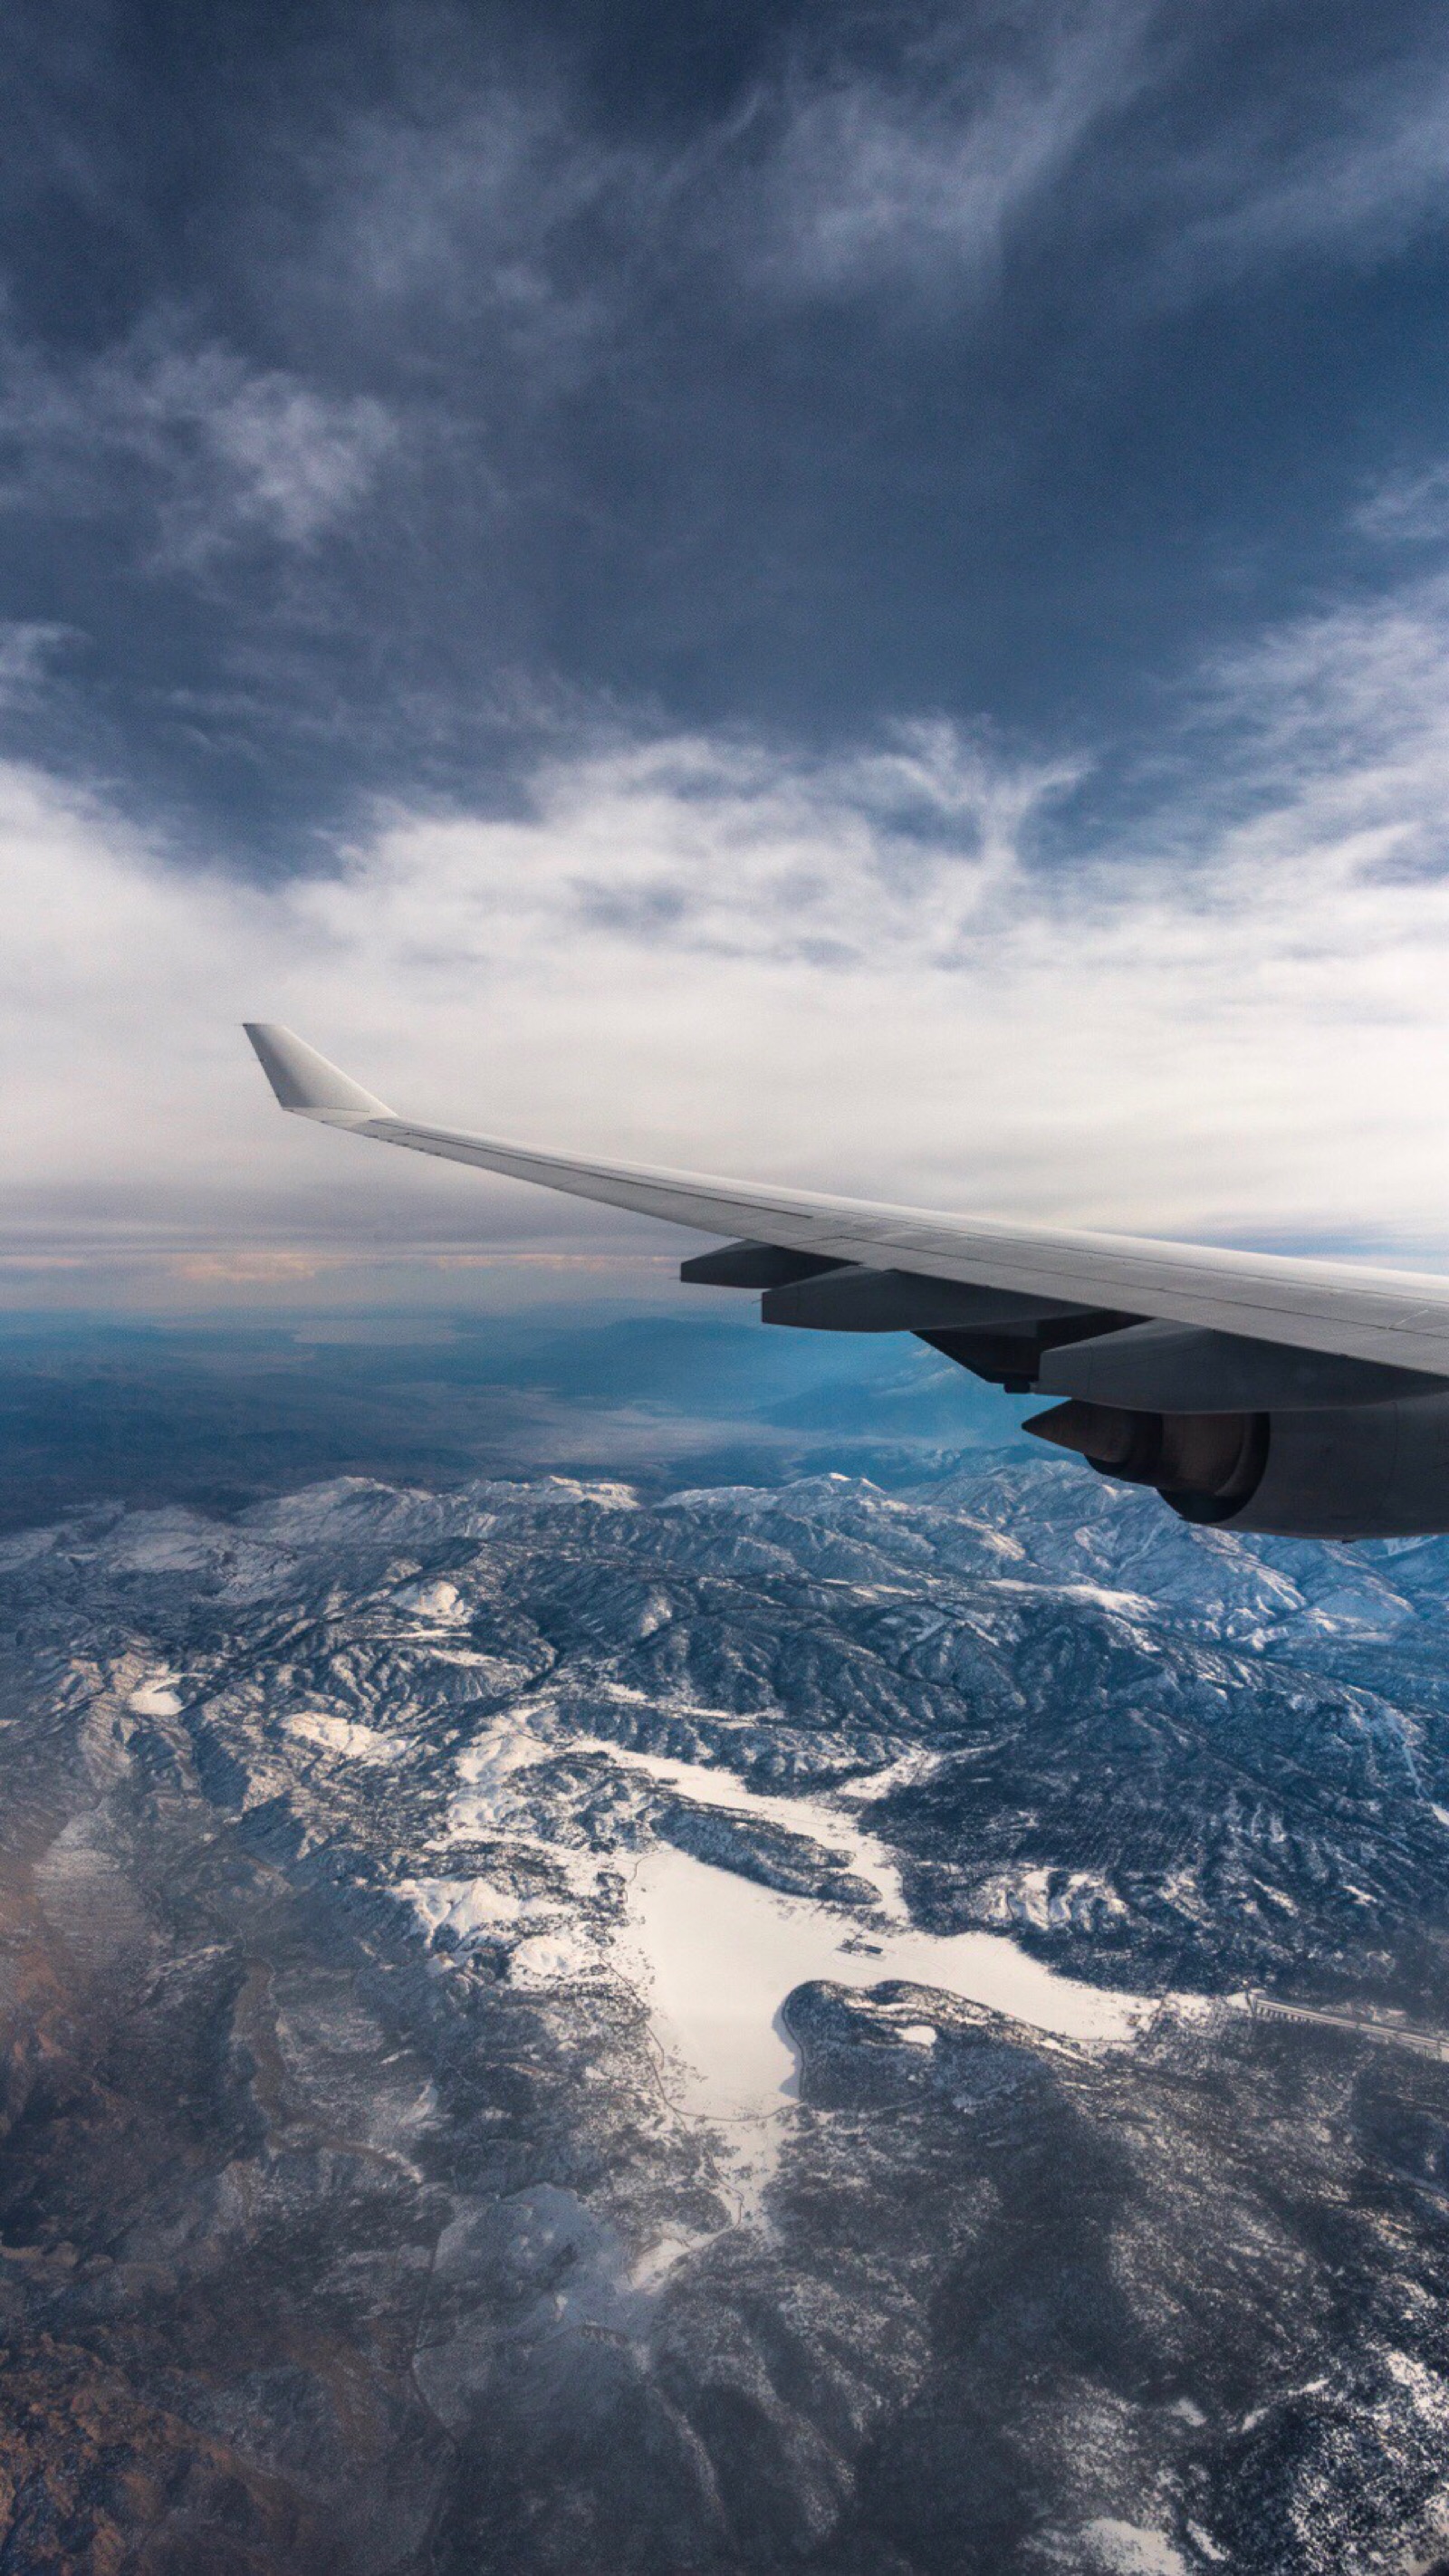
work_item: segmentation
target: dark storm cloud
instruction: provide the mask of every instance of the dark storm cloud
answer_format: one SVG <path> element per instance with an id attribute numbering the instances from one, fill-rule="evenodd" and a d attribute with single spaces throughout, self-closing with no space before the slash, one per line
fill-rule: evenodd
<path id="1" fill-rule="evenodd" d="M 1233 5 L 1185 16 L 1142 1 L 898 10 L 311 9 L 20 8 L 6 38 L 22 118 L 3 181 L 4 363 L 0 392 L 0 565 L 26 685 L 9 693 L 13 737 L 32 753 L 109 778 L 134 809 L 190 817 L 208 847 L 285 862 L 367 795 L 502 797 L 520 746 L 621 722 L 764 726 L 836 741 L 929 709 L 1056 741 L 1146 720 L 1162 675 L 1356 573 L 1350 519 L 1385 479 L 1433 476 L 1446 361 L 1422 323 L 1442 291 L 1449 38 L 1435 9 Z"/>

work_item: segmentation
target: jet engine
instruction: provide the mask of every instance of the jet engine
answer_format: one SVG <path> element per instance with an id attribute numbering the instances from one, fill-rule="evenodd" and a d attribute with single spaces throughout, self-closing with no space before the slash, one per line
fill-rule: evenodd
<path id="1" fill-rule="evenodd" d="M 880 1269 L 743 1241 L 686 1263 L 682 1276 L 705 1283 L 759 1287 L 766 1323 L 848 1332 L 909 1331 L 972 1373 L 1018 1391 L 1068 1398 L 1023 1426 L 1114 1479 L 1147 1485 L 1184 1519 L 1235 1530 L 1341 1540 L 1449 1532 L 1449 1386 L 1443 1378 L 1387 1361 L 1167 1319 L 1135 1317 L 1018 1288 L 997 1288 L 893 1268 Z"/>
<path id="2" fill-rule="evenodd" d="M 1185 1519 L 1235 1530 L 1340 1540 L 1449 1533 L 1449 1394 L 1448 1390 L 1405 1398 L 1308 1409 L 1196 1414 L 1135 1411 L 1073 1399 L 1032 1420 L 1026 1428 L 1081 1457 L 1107 1477 L 1150 1485 Z"/>

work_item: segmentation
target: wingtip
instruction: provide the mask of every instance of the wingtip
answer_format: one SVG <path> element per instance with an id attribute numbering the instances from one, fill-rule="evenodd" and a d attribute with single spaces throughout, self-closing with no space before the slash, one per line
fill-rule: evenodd
<path id="1" fill-rule="evenodd" d="M 246 1022 L 242 1026 L 282 1109 L 325 1119 L 357 1119 L 392 1118 L 395 1114 L 388 1105 L 359 1085 L 284 1025 Z"/>

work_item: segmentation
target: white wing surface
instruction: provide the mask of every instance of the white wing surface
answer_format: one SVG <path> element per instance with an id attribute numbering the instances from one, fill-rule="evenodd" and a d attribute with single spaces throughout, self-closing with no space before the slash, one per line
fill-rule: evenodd
<path id="1" fill-rule="evenodd" d="M 667 1169 L 588 1161 L 472 1133 L 429 1126 L 402 1118 L 282 1026 L 247 1023 L 247 1033 L 284 1109 L 380 1142 L 459 1162 L 717 1236 L 740 1236 L 839 1262 L 1069 1303 L 1118 1315 L 1182 1324 L 1295 1349 L 1378 1363 L 1449 1379 L 1449 1280 L 1440 1276 L 1082 1231 L 1061 1230 L 848 1199 Z"/>

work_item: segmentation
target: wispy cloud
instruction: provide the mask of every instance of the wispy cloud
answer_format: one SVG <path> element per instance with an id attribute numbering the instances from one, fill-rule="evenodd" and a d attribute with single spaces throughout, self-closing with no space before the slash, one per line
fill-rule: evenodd
<path id="1" fill-rule="evenodd" d="M 1442 224 L 1449 213 L 1449 158 L 1444 150 L 1449 108 L 1449 42 L 1442 24 L 1430 22 L 1424 40 L 1380 65 L 1345 65 L 1338 82 L 1310 87 L 1306 119 L 1290 90 L 1288 116 L 1271 105 L 1242 111 L 1216 136 L 1206 135 L 1182 159 L 1175 182 L 1180 201 L 1199 196 L 1169 254 L 1185 279 L 1242 269 L 1309 252 L 1375 258 L 1400 247 L 1427 224 Z"/>
<path id="2" fill-rule="evenodd" d="M 762 277 L 802 295 L 913 281 L 922 285 L 969 287 L 994 279 L 1012 222 L 1059 184 L 1101 119 L 1126 108 L 1146 71 L 1142 41 L 1154 14 L 1153 0 L 1087 0 L 1085 5 L 999 9 L 974 16 L 968 28 L 950 11 L 920 25 L 887 70 L 838 60 L 789 77 L 774 103 L 761 102 L 760 121 L 768 140 L 738 174 L 735 219 L 738 239 L 756 247 Z"/>
<path id="3" fill-rule="evenodd" d="M 833 298 L 906 281 L 955 289 L 992 280 L 1014 223 L 1060 188 L 1080 156 L 1153 74 L 1149 40 L 1162 0 L 995 0 L 988 8 L 918 7 L 887 21 L 828 16 L 763 48 L 748 85 L 680 125 L 603 118 L 562 60 L 546 72 L 491 60 L 410 98 L 341 117 L 328 143 L 305 149 L 306 254 L 275 281 L 281 298 L 398 330 L 406 342 L 464 330 L 475 362 L 492 347 L 528 363 L 531 393 L 613 360 L 618 333 L 638 334 L 660 286 L 691 277 L 704 297 Z"/>
<path id="4" fill-rule="evenodd" d="M 69 631 L 59 624 L 32 620 L 0 620 L 0 713 L 34 701 L 45 684 L 48 669 L 57 651 L 70 640 Z"/>
<path id="5" fill-rule="evenodd" d="M 231 545 L 257 539 L 303 549 L 362 500 L 395 438 L 395 423 L 384 405 L 367 395 L 332 396 L 282 370 L 257 368 L 226 347 L 189 337 L 177 320 L 166 316 L 100 356 L 64 361 L 11 341 L 0 363 L 0 505 L 14 509 L 43 505 L 88 517 L 119 509 L 138 520 L 151 553 L 173 567 L 198 570 Z"/>
<path id="6" fill-rule="evenodd" d="M 658 170 L 648 153 L 609 142 L 556 79 L 493 75 L 430 94 L 425 110 L 373 108 L 345 118 L 327 147 L 305 153 L 309 213 L 303 259 L 267 286 L 301 311 L 327 306 L 329 337 L 350 327 L 410 346 L 430 340 L 457 365 L 507 359 L 528 372 L 513 392 L 527 400 L 570 379 L 617 308 L 629 247 L 658 206 Z"/>
<path id="7" fill-rule="evenodd" d="M 1236 50 L 1248 64 L 1268 31 L 1251 16 L 1192 25 L 1152 0 L 1063 0 L 1056 7 L 937 13 L 911 21 L 891 63 L 818 59 L 758 101 L 753 149 L 732 167 L 733 237 L 760 280 L 802 295 L 872 292 L 893 286 L 963 296 L 991 288 L 1013 233 L 1031 220 L 1043 241 L 1096 242 L 1120 285 L 1146 300 L 1195 294 L 1247 269 L 1267 272 L 1307 253 L 1359 260 L 1397 248 L 1449 212 L 1444 136 L 1449 109 L 1449 43 L 1436 25 L 1361 62 L 1358 48 L 1304 45 L 1238 80 L 1212 57 Z"/>
<path id="8" fill-rule="evenodd" d="M 297 142 L 306 223 L 265 286 L 279 309 L 324 320 L 325 337 L 372 331 L 444 364 L 446 350 L 486 378 L 511 359 L 524 406 L 617 367 L 620 342 L 644 349 L 661 291 L 689 278 L 706 306 L 755 299 L 790 305 L 905 292 L 939 308 L 989 297 L 1015 238 L 1029 227 L 1071 267 L 1086 256 L 1110 266 L 1119 320 L 1129 296 L 1191 295 L 1254 266 L 1268 270 L 1309 250 L 1354 259 L 1400 243 L 1449 210 L 1443 136 L 1449 105 L 1449 40 L 1432 20 L 1373 47 L 1305 27 L 1281 54 L 1252 6 L 1188 21 L 1156 0 L 992 0 L 984 7 L 917 5 L 888 18 L 827 11 L 762 48 L 748 85 L 679 124 L 603 117 L 562 52 L 549 69 L 494 57 L 334 118 L 326 142 Z"/>
<path id="9" fill-rule="evenodd" d="M 1449 463 L 1439 462 L 1416 471 L 1402 470 L 1384 477 L 1367 496 L 1353 517 L 1357 532 L 1384 545 L 1424 546 L 1437 545 L 1449 536 Z"/>

